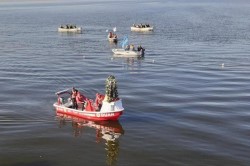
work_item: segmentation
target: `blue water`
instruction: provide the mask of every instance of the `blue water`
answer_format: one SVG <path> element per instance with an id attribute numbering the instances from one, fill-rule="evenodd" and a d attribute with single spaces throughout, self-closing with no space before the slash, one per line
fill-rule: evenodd
<path id="1" fill-rule="evenodd" d="M 187 1 L 183 0 L 175 1 L 156 0 L 136 1 L 95 1 L 73 0 L 75 1 L 17 2 L 0 2 L 0 89 L 0 166 L 55 166 L 110 165 L 163 166 L 167 165 L 182 166 L 248 166 L 250 162 L 250 134 L 250 57 L 250 3 L 246 1 Z M 91 122 L 80 122 L 75 119 L 61 119 L 56 116 L 53 105 L 56 100 L 55 92 L 75 86 L 90 98 L 94 97 L 97 92 L 105 93 L 105 79 L 110 75 L 115 75 L 118 82 L 119 97 L 123 99 L 124 113 L 116 124 L 108 124 L 113 129 L 120 128 L 119 132 L 111 132 L 105 133 L 104 129 L 107 124 L 102 124 L 95 125 Z M 144 58 L 114 58 L 111 49 L 121 46 L 107 42 L 107 29 L 111 30 L 117 26 L 118 39 L 127 34 L 130 43 L 144 46 L 146 50 Z M 83 34 L 65 34 L 56 32 L 59 25 L 72 23 L 83 27 Z M 155 26 L 155 31 L 148 33 L 140 33 L 130 32 L 130 26 L 134 23 L 145 23 L 149 23 Z M 108 141 L 105 136 L 112 136 L 117 138 Z"/>

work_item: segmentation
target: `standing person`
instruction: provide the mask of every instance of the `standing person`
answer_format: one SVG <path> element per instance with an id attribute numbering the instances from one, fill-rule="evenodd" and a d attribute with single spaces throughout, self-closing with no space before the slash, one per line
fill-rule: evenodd
<path id="1" fill-rule="evenodd" d="M 77 88 L 76 90 L 73 86 L 72 91 L 71 98 L 73 106 L 73 109 L 78 109 L 76 98 L 77 94 Z"/>

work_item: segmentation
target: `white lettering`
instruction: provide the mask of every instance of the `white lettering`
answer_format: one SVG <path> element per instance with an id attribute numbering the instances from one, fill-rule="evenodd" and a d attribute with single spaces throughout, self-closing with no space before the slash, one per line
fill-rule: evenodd
<path id="1" fill-rule="evenodd" d="M 102 113 L 98 116 L 103 117 L 115 116 L 114 115 L 114 113 Z"/>

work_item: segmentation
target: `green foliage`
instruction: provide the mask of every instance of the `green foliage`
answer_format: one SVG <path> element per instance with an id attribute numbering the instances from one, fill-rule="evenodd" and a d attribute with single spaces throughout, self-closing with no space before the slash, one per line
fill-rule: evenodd
<path id="1" fill-rule="evenodd" d="M 112 75 L 110 75 L 106 80 L 106 91 L 107 101 L 110 102 L 111 102 L 118 98 L 117 83 L 115 77 Z"/>
<path id="2" fill-rule="evenodd" d="M 117 140 L 113 141 L 107 141 L 106 145 L 107 155 L 106 162 L 108 166 L 111 166 L 116 164 L 118 159 L 119 151 L 119 141 Z"/>

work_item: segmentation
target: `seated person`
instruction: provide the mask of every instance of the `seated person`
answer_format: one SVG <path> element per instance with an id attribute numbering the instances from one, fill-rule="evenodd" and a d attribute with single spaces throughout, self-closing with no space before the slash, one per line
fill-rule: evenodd
<path id="1" fill-rule="evenodd" d="M 96 111 L 96 107 L 94 105 L 93 101 L 89 99 L 86 99 L 86 104 L 85 109 L 86 111 L 90 111 L 91 112 Z"/>
<path id="2" fill-rule="evenodd" d="M 87 98 L 78 91 L 76 95 L 76 100 L 77 106 L 81 107 L 83 111 L 84 108 L 84 105 L 86 101 Z"/>
<path id="3" fill-rule="evenodd" d="M 134 47 L 135 46 L 131 44 L 130 46 L 130 50 L 133 51 L 135 50 Z"/>
<path id="4" fill-rule="evenodd" d="M 105 96 L 101 94 L 97 93 L 96 96 L 95 103 L 95 107 L 96 105 L 98 112 L 100 110 L 102 105 L 102 101 L 104 100 Z"/>
<path id="5" fill-rule="evenodd" d="M 130 48 L 129 44 L 128 46 L 127 44 L 125 49 L 127 52 Z"/>

